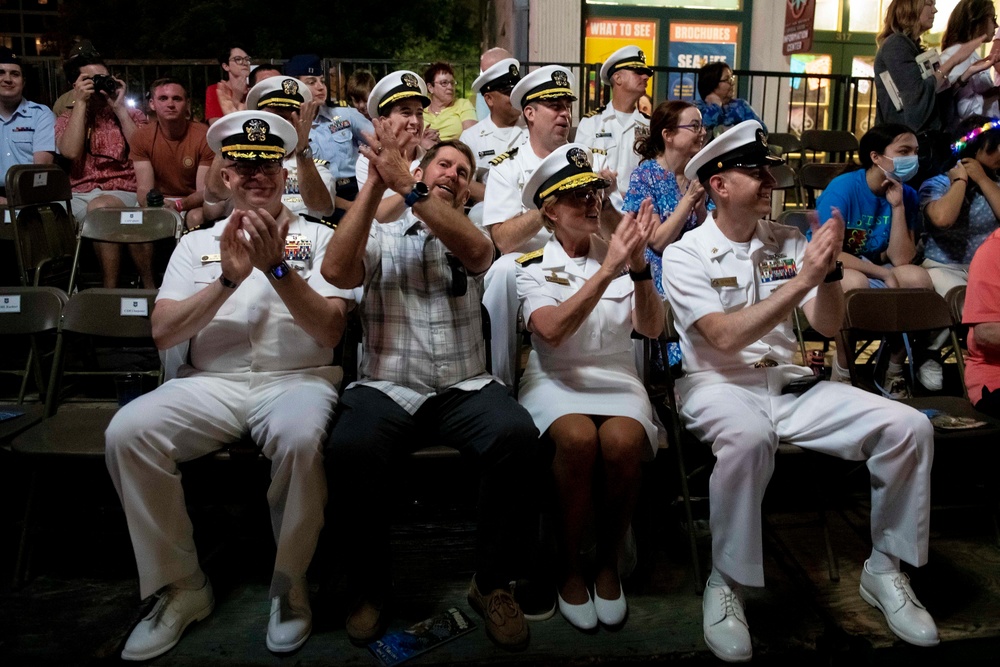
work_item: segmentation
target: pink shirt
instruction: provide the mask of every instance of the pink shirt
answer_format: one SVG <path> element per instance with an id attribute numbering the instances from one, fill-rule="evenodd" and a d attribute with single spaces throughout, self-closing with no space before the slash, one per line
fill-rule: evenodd
<path id="1" fill-rule="evenodd" d="M 1000 272 L 996 268 L 1000 262 L 1000 229 L 989 236 L 978 249 L 970 265 L 967 290 L 963 313 L 963 322 L 971 327 L 967 336 L 969 353 L 966 359 L 965 378 L 970 400 L 975 404 L 981 400 L 984 386 L 994 391 L 1000 389 L 1000 354 L 986 349 L 977 344 L 972 326 L 979 323 L 1000 322 Z"/>
<path id="2" fill-rule="evenodd" d="M 70 182 L 74 192 L 85 193 L 95 189 L 134 192 L 138 189 L 133 165 L 123 131 L 110 106 L 104 105 L 96 112 L 92 127 L 88 127 L 84 145 L 84 155 L 73 161 L 70 173 Z M 55 133 L 57 141 L 66 130 L 72 113 L 70 109 L 56 120 Z M 130 109 L 129 114 L 136 125 L 145 125 L 147 121 L 145 116 L 140 110 Z"/>

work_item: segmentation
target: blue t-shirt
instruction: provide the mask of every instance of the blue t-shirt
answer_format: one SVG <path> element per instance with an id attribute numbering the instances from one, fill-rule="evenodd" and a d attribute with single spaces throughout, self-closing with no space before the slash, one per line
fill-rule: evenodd
<path id="1" fill-rule="evenodd" d="M 891 206 L 886 198 L 873 194 L 866 181 L 866 170 L 860 169 L 835 178 L 822 193 L 817 203 L 820 225 L 831 217 L 831 209 L 836 206 L 845 220 L 845 232 L 843 252 L 867 259 L 881 265 L 880 255 L 888 249 L 891 226 Z M 919 234 L 920 223 L 918 194 L 914 189 L 903 184 L 903 200 L 907 225 L 916 238 Z M 811 232 L 806 236 L 811 239 Z"/>
<path id="2" fill-rule="evenodd" d="M 929 223 L 924 227 L 924 249 L 925 257 L 934 261 L 946 264 L 970 264 L 976 251 L 989 235 L 997 229 L 1000 224 L 987 200 L 977 188 L 970 202 L 964 204 L 955 223 L 947 229 L 940 229 Z M 920 190 L 920 204 L 924 206 L 943 197 L 952 185 L 948 175 L 939 175 L 925 181 Z M 971 183 L 965 187 L 973 187 Z"/>

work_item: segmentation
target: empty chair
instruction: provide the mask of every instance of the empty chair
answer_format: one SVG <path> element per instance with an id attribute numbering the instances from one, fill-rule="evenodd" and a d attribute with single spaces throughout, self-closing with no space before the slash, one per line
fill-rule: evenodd
<path id="1" fill-rule="evenodd" d="M 72 191 L 67 173 L 55 165 L 24 164 L 11 167 L 7 172 L 5 182 L 7 203 L 21 284 L 60 286 L 69 274 L 76 226 L 71 209 Z"/>
<path id="2" fill-rule="evenodd" d="M 826 162 L 847 162 L 853 160 L 859 149 L 859 142 L 853 133 L 843 130 L 806 130 L 800 137 L 802 152 L 812 152 L 812 161 L 817 161 L 817 153 L 826 153 Z"/>
<path id="3" fill-rule="evenodd" d="M 806 163 L 798 172 L 799 183 L 807 196 L 807 207 L 816 208 L 817 193 L 825 189 L 833 179 L 843 173 L 848 166 L 846 163 Z"/>
<path id="4" fill-rule="evenodd" d="M 69 290 L 71 293 L 78 280 L 80 255 L 83 240 L 88 239 L 93 241 L 125 244 L 140 243 L 147 243 L 169 238 L 177 238 L 182 228 L 182 221 L 178 213 L 172 209 L 162 208 L 107 207 L 89 211 L 80 224 L 73 259 L 73 267 L 69 282 Z M 143 287 L 154 288 L 153 284 Z"/>

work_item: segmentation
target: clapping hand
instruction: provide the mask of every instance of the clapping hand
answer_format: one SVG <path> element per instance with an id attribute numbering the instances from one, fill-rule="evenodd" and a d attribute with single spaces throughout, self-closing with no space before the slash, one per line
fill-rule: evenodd
<path id="1" fill-rule="evenodd" d="M 288 219 L 279 224 L 265 209 L 250 209 L 248 210 L 235 210 L 227 227 L 233 226 L 238 221 L 238 227 L 246 234 L 238 234 L 237 238 L 241 239 L 246 251 L 247 258 L 252 266 L 264 272 L 269 271 L 284 260 L 285 245 L 288 228 Z"/>
<path id="2" fill-rule="evenodd" d="M 409 169 L 409 164 L 403 156 L 399 141 L 388 120 L 380 118 L 373 120 L 375 136 L 365 133 L 366 145 L 360 145 L 359 150 L 369 161 L 369 179 L 375 177 L 381 183 L 393 190 L 404 195 L 409 193 L 414 181 Z"/>
<path id="3" fill-rule="evenodd" d="M 800 269 L 799 274 L 811 286 L 819 285 L 832 270 L 836 269 L 836 262 L 843 246 L 845 224 L 842 216 L 838 208 L 833 208 L 830 218 L 823 225 L 819 225 L 813 220 L 811 240 L 808 244 L 803 259 L 803 265 Z"/>

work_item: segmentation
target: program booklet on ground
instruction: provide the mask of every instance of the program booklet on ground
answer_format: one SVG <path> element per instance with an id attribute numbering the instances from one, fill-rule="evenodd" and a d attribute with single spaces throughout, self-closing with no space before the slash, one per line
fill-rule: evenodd
<path id="1" fill-rule="evenodd" d="M 4 408 L 0 410 L 0 422 L 15 418 L 21 416 L 25 414 L 23 410 L 12 408 Z"/>
<path id="2" fill-rule="evenodd" d="M 383 638 L 369 644 L 369 649 L 382 665 L 391 667 L 430 650 L 444 643 L 469 632 L 476 627 L 464 613 L 457 608 L 450 608 L 445 612 L 420 622 L 405 630 L 386 634 Z"/>

